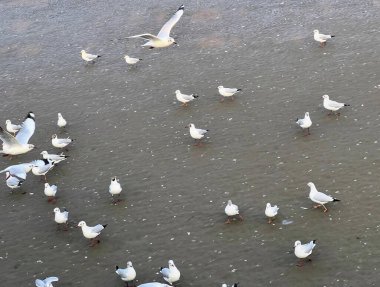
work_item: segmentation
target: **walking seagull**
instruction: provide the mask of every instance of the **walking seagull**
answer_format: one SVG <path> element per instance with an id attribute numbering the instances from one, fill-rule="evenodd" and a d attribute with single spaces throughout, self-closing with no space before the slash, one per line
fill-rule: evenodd
<path id="1" fill-rule="evenodd" d="M 350 106 L 349 104 L 341 103 L 331 100 L 330 100 L 328 95 L 324 95 L 322 96 L 323 100 L 323 104 L 324 108 L 330 111 L 329 115 L 332 113 L 330 112 L 335 112 L 342 108 L 342 107 L 346 106 Z M 337 115 L 340 115 L 339 111 Z"/>
<path id="2" fill-rule="evenodd" d="M 125 281 L 127 286 L 128 287 L 128 282 L 132 281 L 133 287 L 134 285 L 134 280 L 136 277 L 136 272 L 133 266 L 131 261 L 128 261 L 127 263 L 127 267 L 123 269 L 118 266 L 116 266 L 116 270 L 115 272 L 120 276 L 121 280 Z"/>
<path id="3" fill-rule="evenodd" d="M 149 49 L 167 47 L 173 44 L 177 44 L 174 39 L 175 38 L 170 37 L 170 34 L 171 30 L 174 26 L 179 20 L 183 14 L 184 12 L 184 5 L 181 5 L 173 16 L 166 22 L 157 35 L 157 36 L 147 33 L 131 36 L 127 38 L 143 38 L 149 41 L 142 45 L 143 46 L 148 46 L 151 48 Z"/>
<path id="4" fill-rule="evenodd" d="M 269 219 L 268 223 L 271 224 L 273 222 L 274 218 L 277 214 L 279 209 L 277 206 L 278 205 L 271 206 L 271 204 L 269 203 L 266 204 L 265 214 Z"/>
<path id="5" fill-rule="evenodd" d="M 233 95 L 240 91 L 242 91 L 241 89 L 233 88 L 226 88 L 222 86 L 218 86 L 218 90 L 219 92 L 223 97 L 221 100 L 222 101 L 224 101 L 224 97 L 227 97 L 231 98 L 232 101 L 234 99 Z"/>
<path id="6" fill-rule="evenodd" d="M 310 182 L 307 184 L 310 188 L 309 198 L 314 202 L 318 204 L 313 207 L 316 208 L 323 206 L 322 207 L 324 208 L 324 212 L 327 212 L 328 210 L 325 206 L 326 203 L 331 202 L 340 201 L 340 200 L 328 195 L 318 191 L 315 186 L 314 183 Z"/>
<path id="7" fill-rule="evenodd" d="M 87 226 L 85 221 L 81 221 L 78 223 L 78 227 L 81 227 L 82 231 L 84 237 L 90 239 L 91 244 L 90 245 L 91 247 L 101 242 L 99 239 L 96 239 L 107 225 L 107 224 L 104 225 L 98 224 L 95 226 Z"/>
<path id="8" fill-rule="evenodd" d="M 226 222 L 224 223 L 228 224 L 231 223 L 230 218 L 231 217 L 238 215 L 242 222 L 243 218 L 239 213 L 239 210 L 237 205 L 233 204 L 231 200 L 228 200 L 228 202 L 225 208 L 225 212 L 228 217 Z"/>
<path id="9" fill-rule="evenodd" d="M 58 225 L 58 229 L 61 224 L 65 224 L 65 229 L 63 230 L 67 231 L 68 225 L 68 216 L 69 214 L 67 210 L 65 209 L 61 212 L 59 208 L 57 207 L 53 210 L 55 214 L 54 220 Z"/>
<path id="10" fill-rule="evenodd" d="M 119 182 L 119 181 L 116 176 L 115 176 L 111 178 L 111 181 L 109 187 L 109 192 L 112 196 L 114 205 L 115 204 L 117 204 L 117 202 L 123 201 L 120 198 L 120 194 L 122 190 L 122 188 Z M 116 200 L 114 199 L 114 195 L 118 195 L 118 199 Z"/>
<path id="11" fill-rule="evenodd" d="M 88 62 L 92 62 L 96 59 L 102 56 L 99 55 L 96 55 L 88 53 L 84 50 L 81 50 L 81 56 L 84 61 Z"/>
<path id="12" fill-rule="evenodd" d="M 310 133 L 309 129 L 312 124 L 312 122 L 309 115 L 309 112 L 306 112 L 304 118 L 302 119 L 297 118 L 296 121 L 297 124 L 303 129 L 307 129 L 307 134 L 305 135 L 310 135 Z"/>
<path id="13" fill-rule="evenodd" d="M 182 94 L 180 90 L 176 90 L 175 92 L 177 100 L 182 103 L 182 106 L 187 106 L 187 104 L 191 101 L 192 101 L 196 98 L 198 98 L 198 96 L 196 95 L 191 94 L 191 95 Z"/>
<path id="14" fill-rule="evenodd" d="M 318 30 L 314 30 L 314 40 L 320 43 L 320 47 L 324 47 L 326 44 L 327 40 L 333 38 L 331 37 L 336 37 L 333 35 L 327 35 L 319 33 L 319 31 Z"/>
<path id="15" fill-rule="evenodd" d="M 188 127 L 190 132 L 191 137 L 194 139 L 195 139 L 195 145 L 201 144 L 200 143 L 200 141 L 205 135 L 209 130 L 200 129 L 196 128 L 194 124 L 190 123 Z"/>
<path id="16" fill-rule="evenodd" d="M 316 240 L 310 241 L 310 242 L 305 244 L 301 244 L 301 241 L 296 240 L 294 247 L 294 253 L 296 256 L 296 257 L 300 259 L 297 265 L 297 266 L 302 267 L 303 265 L 303 261 L 301 260 L 307 257 L 311 254 L 313 250 L 316 245 Z M 311 259 L 308 260 L 311 261 Z"/>
<path id="17" fill-rule="evenodd" d="M 172 283 L 177 282 L 180 278 L 180 272 L 175 265 L 173 260 L 169 260 L 168 263 L 168 268 L 165 268 L 161 267 L 160 273 L 162 274 L 165 281 L 172 285 Z"/>

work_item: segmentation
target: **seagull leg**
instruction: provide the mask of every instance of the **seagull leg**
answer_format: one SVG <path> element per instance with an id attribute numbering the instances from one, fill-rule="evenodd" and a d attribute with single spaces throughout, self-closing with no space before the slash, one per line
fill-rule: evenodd
<path id="1" fill-rule="evenodd" d="M 324 209 L 324 210 L 322 211 L 326 213 L 328 210 L 322 203 L 321 207 L 322 205 Z"/>
<path id="2" fill-rule="evenodd" d="M 296 266 L 301 267 L 303 267 L 304 263 L 302 259 L 300 259 L 296 265 Z"/>
<path id="3" fill-rule="evenodd" d="M 68 222 L 65 223 L 64 231 L 68 231 L 68 226 L 69 228 Z"/>
<path id="4" fill-rule="evenodd" d="M 234 96 L 232 94 L 231 99 L 231 101 L 234 101 Z"/>
<path id="5" fill-rule="evenodd" d="M 220 100 L 220 102 L 224 102 L 224 98 L 223 96 Z"/>
<path id="6" fill-rule="evenodd" d="M 320 205 L 314 205 L 313 208 L 315 209 L 320 207 L 322 205 L 318 204 Z"/>
<path id="7" fill-rule="evenodd" d="M 239 214 L 238 215 L 241 221 L 243 221 L 244 220 L 242 216 Z"/>
<path id="8" fill-rule="evenodd" d="M 272 223 L 272 219 L 270 218 L 269 217 L 268 224 L 271 224 Z"/>
<path id="9" fill-rule="evenodd" d="M 44 176 L 45 182 L 47 182 L 47 178 L 45 173 Z"/>
<path id="10" fill-rule="evenodd" d="M 229 215 L 226 222 L 225 220 L 225 224 L 230 224 L 231 223 Z"/>
<path id="11" fill-rule="evenodd" d="M 308 133 L 308 135 L 310 135 L 310 131 L 308 127 L 307 129 Z"/>

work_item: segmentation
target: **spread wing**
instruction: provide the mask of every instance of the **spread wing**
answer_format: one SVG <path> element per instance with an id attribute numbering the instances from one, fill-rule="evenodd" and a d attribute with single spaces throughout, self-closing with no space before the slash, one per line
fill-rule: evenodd
<path id="1" fill-rule="evenodd" d="M 52 283 L 50 282 L 53 282 L 60 280 L 58 278 L 58 277 L 49 277 L 44 280 L 44 281 L 47 287 L 48 286 Z"/>
<path id="2" fill-rule="evenodd" d="M 174 26 L 179 20 L 183 14 L 184 12 L 184 5 L 181 5 L 174 15 L 166 22 L 159 32 L 157 36 L 157 37 L 162 38 L 168 38 L 170 34 L 171 30 Z"/>
<path id="3" fill-rule="evenodd" d="M 35 284 L 37 287 L 45 287 L 46 286 L 44 282 L 45 281 L 39 280 L 41 279 L 36 279 Z"/>
<path id="4" fill-rule="evenodd" d="M 3 144 L 8 145 L 19 145 L 15 137 L 14 137 L 9 133 L 2 128 L 0 126 L 0 138 L 3 142 Z"/>
<path id="5" fill-rule="evenodd" d="M 29 116 L 29 113 L 27 117 L 21 125 L 21 129 L 20 130 L 16 136 L 16 140 L 21 144 L 27 144 L 29 140 L 32 136 L 34 134 L 35 128 L 35 121 L 33 117 Z"/>
<path id="6" fill-rule="evenodd" d="M 141 34 L 128 37 L 129 38 L 143 38 L 149 40 L 161 40 L 158 37 L 148 33 L 144 33 L 146 34 Z"/>

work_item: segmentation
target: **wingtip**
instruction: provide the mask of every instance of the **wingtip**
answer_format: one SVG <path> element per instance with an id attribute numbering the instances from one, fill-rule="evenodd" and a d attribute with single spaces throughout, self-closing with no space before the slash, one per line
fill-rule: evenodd
<path id="1" fill-rule="evenodd" d="M 200 96 L 196 95 L 193 95 L 194 98 L 198 98 Z"/>
<path id="2" fill-rule="evenodd" d="M 331 37 L 335 37 L 335 35 L 331 35 Z"/>
<path id="3" fill-rule="evenodd" d="M 313 244 L 314 244 L 318 241 L 316 240 L 317 239 L 313 240 Z"/>
<path id="4" fill-rule="evenodd" d="M 184 10 L 184 5 L 182 4 L 178 9 L 177 11 L 182 10 Z"/>
<path id="5" fill-rule="evenodd" d="M 118 270 L 119 268 L 118 264 L 117 266 L 116 264 L 115 270 Z"/>
<path id="6" fill-rule="evenodd" d="M 103 226 L 103 228 L 106 228 L 108 224 L 106 224 L 101 226 Z"/>
<path id="7" fill-rule="evenodd" d="M 350 104 L 344 104 L 344 106 L 350 106 Z"/>
<path id="8" fill-rule="evenodd" d="M 237 91 L 242 91 L 242 89 L 237 89 Z"/>
<path id="9" fill-rule="evenodd" d="M 334 198 L 333 197 L 333 202 L 341 201 L 341 200 Z"/>

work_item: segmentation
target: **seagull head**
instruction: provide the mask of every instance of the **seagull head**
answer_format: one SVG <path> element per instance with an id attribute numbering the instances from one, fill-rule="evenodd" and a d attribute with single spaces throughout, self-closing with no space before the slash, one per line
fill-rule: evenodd
<path id="1" fill-rule="evenodd" d="M 310 182 L 306 184 L 311 188 L 315 187 L 314 183 Z"/>
<path id="2" fill-rule="evenodd" d="M 130 261 L 127 262 L 127 267 L 133 267 L 132 262 Z"/>
<path id="3" fill-rule="evenodd" d="M 322 96 L 323 99 L 327 99 L 328 101 L 329 97 L 326 93 L 325 95 Z"/>
<path id="4" fill-rule="evenodd" d="M 62 114 L 60 113 L 58 113 L 58 117 L 61 118 L 62 118 Z"/>
<path id="5" fill-rule="evenodd" d="M 294 248 L 302 244 L 301 243 L 299 240 L 298 240 L 297 240 L 294 245 Z"/>
<path id="6" fill-rule="evenodd" d="M 312 32 L 314 32 L 314 34 L 319 34 L 319 30 L 316 29 Z"/>
<path id="7" fill-rule="evenodd" d="M 30 150 L 31 150 L 35 148 L 36 147 L 32 144 L 28 144 L 27 146 L 29 151 Z"/>
<path id="8" fill-rule="evenodd" d="M 54 208 L 53 212 L 55 213 L 60 212 L 60 210 L 57 206 L 56 208 Z"/>
<path id="9" fill-rule="evenodd" d="M 56 139 L 57 137 L 56 133 L 55 135 L 54 133 L 52 136 L 52 139 Z"/>
<path id="10" fill-rule="evenodd" d="M 305 115 L 305 117 L 309 117 L 309 112 L 306 112 Z"/>
<path id="11" fill-rule="evenodd" d="M 218 89 L 223 89 L 225 87 L 221 86 L 218 86 Z"/>
<path id="12" fill-rule="evenodd" d="M 232 205 L 232 201 L 230 200 L 228 200 L 228 205 Z"/>
<path id="13" fill-rule="evenodd" d="M 176 94 L 180 94 L 181 93 L 180 90 L 176 90 L 175 92 Z"/>
<path id="14" fill-rule="evenodd" d="M 85 221 L 81 221 L 78 223 L 78 227 L 82 227 L 86 226 L 86 225 Z"/>
<path id="15" fill-rule="evenodd" d="M 168 43 L 173 44 L 177 44 L 174 39 L 175 38 L 170 37 L 167 39 Z"/>
<path id="16" fill-rule="evenodd" d="M 127 54 L 126 56 L 125 54 L 124 59 L 129 59 L 130 58 Z"/>
<path id="17" fill-rule="evenodd" d="M 111 178 L 111 181 L 116 182 L 117 182 L 117 177 L 115 176 Z"/>
<path id="18" fill-rule="evenodd" d="M 266 205 L 267 208 L 270 208 L 271 206 L 270 202 L 269 204 L 268 202 Z"/>
<path id="19" fill-rule="evenodd" d="M 10 124 L 12 122 L 9 120 L 10 119 L 6 120 L 6 124 Z"/>
<path id="20" fill-rule="evenodd" d="M 186 127 L 191 128 L 195 128 L 194 124 L 191 123 Z"/>
<path id="21" fill-rule="evenodd" d="M 47 151 L 43 151 L 39 154 L 43 155 L 47 155 L 48 154 Z"/>
<path id="22" fill-rule="evenodd" d="M 175 267 L 174 261 L 173 260 L 169 260 L 168 262 L 169 268 L 171 267 Z"/>
<path id="23" fill-rule="evenodd" d="M 31 111 L 29 112 L 27 117 L 34 118 L 35 118 L 35 116 L 33 112 Z"/>
<path id="24" fill-rule="evenodd" d="M 46 183 L 44 184 L 45 188 L 46 188 L 50 187 L 49 183 Z"/>
<path id="25" fill-rule="evenodd" d="M 86 51 L 85 50 L 81 50 L 81 53 L 82 55 L 86 53 Z"/>

